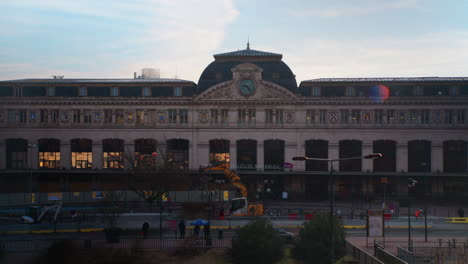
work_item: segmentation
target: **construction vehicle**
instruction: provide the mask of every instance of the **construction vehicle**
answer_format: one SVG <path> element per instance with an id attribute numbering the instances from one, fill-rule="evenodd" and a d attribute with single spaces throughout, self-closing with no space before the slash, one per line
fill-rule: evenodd
<path id="1" fill-rule="evenodd" d="M 263 215 L 263 204 L 248 204 L 247 193 L 248 195 L 247 188 L 242 183 L 240 178 L 235 171 L 231 170 L 229 163 L 221 163 L 223 164 L 214 167 L 208 166 L 210 167 L 201 168 L 201 171 L 223 171 L 226 177 L 230 182 L 240 193 L 241 197 L 237 198 L 233 198 L 231 201 L 231 214 L 237 216 L 242 216 Z"/>
<path id="2" fill-rule="evenodd" d="M 50 219 L 55 223 L 60 212 L 62 208 L 62 202 L 59 202 L 61 203 L 51 205 L 47 205 L 42 207 L 36 206 L 31 206 L 27 208 L 25 216 L 22 216 L 22 221 L 25 223 L 41 223 L 41 222 L 46 214 L 50 211 L 53 215 L 53 219 Z"/>

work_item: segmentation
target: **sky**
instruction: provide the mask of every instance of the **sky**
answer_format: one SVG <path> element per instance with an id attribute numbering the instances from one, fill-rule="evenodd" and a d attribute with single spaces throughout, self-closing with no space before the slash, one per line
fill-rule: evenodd
<path id="1" fill-rule="evenodd" d="M 162 78 L 178 78 L 197 82 L 204 68 L 214 60 L 213 54 L 245 49 L 248 40 L 252 49 L 283 54 L 283 61 L 291 68 L 298 82 L 315 78 L 372 77 L 468 76 L 468 0 L 225 0 L 4 0 L 0 0 L 0 80 L 8 80 L 28 78 L 49 78 L 53 75 L 63 75 L 67 78 L 133 78 L 133 72 L 141 72 L 141 68 L 155 68 L 160 70 Z"/>

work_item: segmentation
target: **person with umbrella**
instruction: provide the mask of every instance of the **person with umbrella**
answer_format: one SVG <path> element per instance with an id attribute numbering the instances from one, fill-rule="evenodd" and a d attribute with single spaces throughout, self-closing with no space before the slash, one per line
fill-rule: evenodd
<path id="1" fill-rule="evenodd" d="M 202 219 L 198 219 L 193 221 L 189 224 L 196 226 L 194 228 L 194 237 L 197 238 L 198 238 L 198 236 L 200 232 L 200 226 L 203 226 L 208 224 L 208 221 Z"/>

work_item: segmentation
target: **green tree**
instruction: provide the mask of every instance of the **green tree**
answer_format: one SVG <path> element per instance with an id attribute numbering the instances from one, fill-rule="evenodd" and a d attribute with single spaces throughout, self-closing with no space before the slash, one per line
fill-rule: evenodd
<path id="1" fill-rule="evenodd" d="M 255 218 L 253 221 L 236 231 L 237 236 L 233 239 L 232 246 L 230 253 L 233 263 L 240 263 L 247 264 L 251 263 L 260 264 L 268 264 L 278 262 L 283 258 L 284 252 L 284 242 L 279 235 L 273 228 L 271 223 L 268 219 L 262 218 Z"/>
<path id="2" fill-rule="evenodd" d="M 296 241 L 295 242 L 295 246 L 292 251 L 292 255 L 295 259 L 303 261 L 306 263 L 316 263 L 321 264 L 330 263 L 330 249 L 331 245 L 330 240 L 330 214 L 317 214 L 310 221 L 306 222 L 301 229 Z M 345 255 L 345 232 L 342 226 L 342 221 L 335 216 L 333 229 L 334 231 L 334 251 L 335 261 Z"/>

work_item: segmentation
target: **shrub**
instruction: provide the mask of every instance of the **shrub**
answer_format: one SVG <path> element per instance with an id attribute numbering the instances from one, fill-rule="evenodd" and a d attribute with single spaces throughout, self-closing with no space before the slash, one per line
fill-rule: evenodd
<path id="1" fill-rule="evenodd" d="M 236 230 L 236 237 L 233 239 L 232 248 L 229 253 L 234 264 L 241 263 L 246 264 L 250 263 L 261 264 L 265 263 L 266 264 L 274 263 L 279 261 L 283 258 L 284 250 L 284 242 L 276 231 L 275 232 L 270 221 L 264 218 L 257 218 L 240 229 Z"/>
<path id="2" fill-rule="evenodd" d="M 296 240 L 295 245 L 292 251 L 292 254 L 295 259 L 301 260 L 307 263 L 330 263 L 330 249 L 331 245 L 330 240 L 330 216 L 327 214 L 319 214 L 314 216 L 314 218 L 305 223 L 301 229 L 299 235 Z M 334 231 L 334 251 L 335 261 L 345 255 L 345 232 L 342 226 L 341 220 L 335 217 L 333 229 Z"/>

